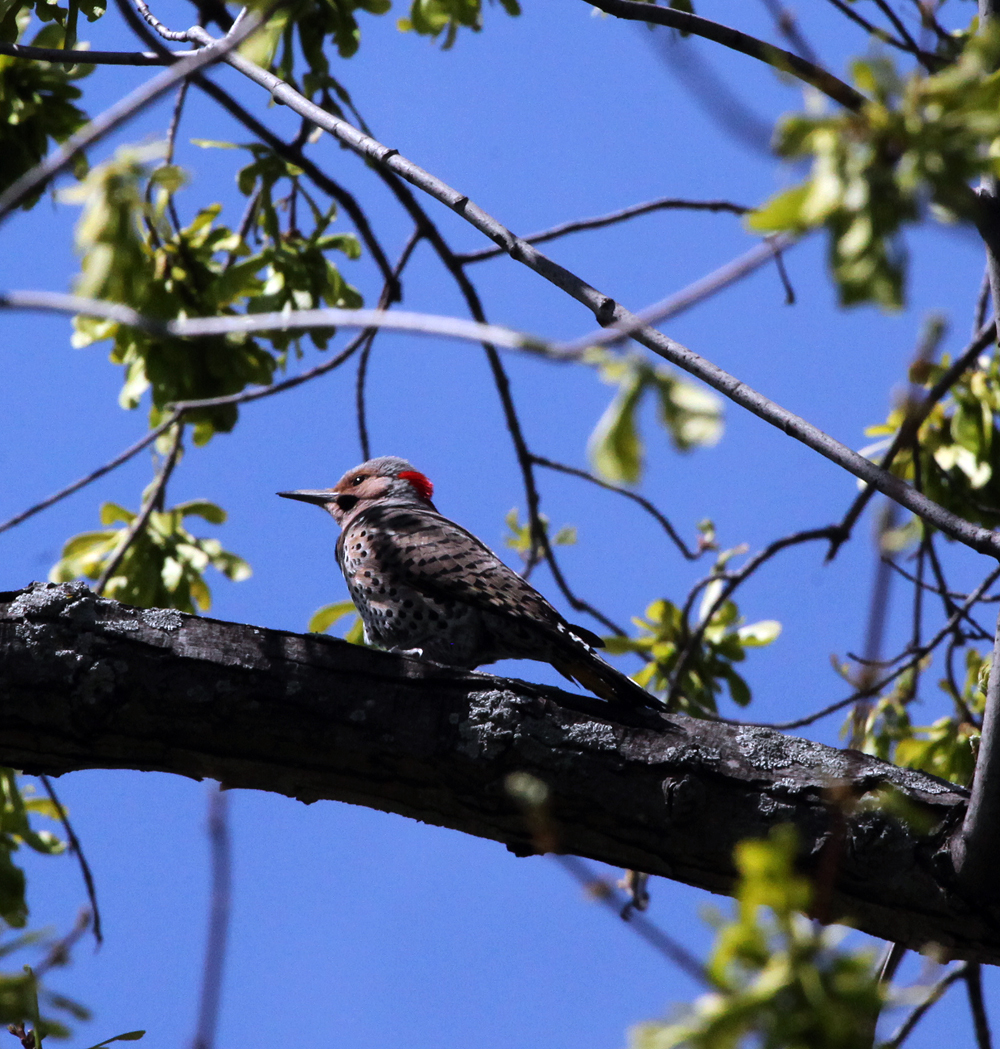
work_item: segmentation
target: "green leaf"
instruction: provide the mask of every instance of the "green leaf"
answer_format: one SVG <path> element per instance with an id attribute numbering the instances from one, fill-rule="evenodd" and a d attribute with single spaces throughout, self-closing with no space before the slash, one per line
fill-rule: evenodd
<path id="1" fill-rule="evenodd" d="M 764 233 L 784 231 L 795 232 L 808 228 L 809 223 L 805 217 L 804 206 L 810 192 L 809 183 L 803 183 L 774 195 L 761 207 L 747 214 L 744 218 L 744 222 L 751 231 Z"/>
<path id="2" fill-rule="evenodd" d="M 353 602 L 349 600 L 324 606 L 316 611 L 310 618 L 307 627 L 308 632 L 319 633 L 324 633 L 333 625 L 346 615 L 357 614 L 357 609 Z"/>
<path id="3" fill-rule="evenodd" d="M 643 446 L 638 433 L 635 415 L 645 386 L 642 376 L 633 372 L 621 382 L 617 393 L 599 421 L 588 443 L 588 453 L 593 467 L 598 474 L 612 481 L 630 483 L 636 483 L 641 475 L 643 463 Z"/>

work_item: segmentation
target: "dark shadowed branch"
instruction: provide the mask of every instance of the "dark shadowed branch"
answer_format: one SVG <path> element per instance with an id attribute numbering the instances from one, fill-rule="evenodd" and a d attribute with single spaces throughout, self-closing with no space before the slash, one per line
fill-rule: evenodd
<path id="1" fill-rule="evenodd" d="M 131 768 L 213 778 L 227 786 L 269 790 L 305 800 L 338 799 L 398 813 L 502 842 L 519 855 L 536 851 L 532 829 L 504 786 L 509 773 L 524 770 L 547 785 L 560 851 L 729 893 L 736 882 L 731 850 L 743 838 L 764 836 L 776 823 L 795 823 L 802 841 L 804 870 L 812 868 L 834 820 L 849 840 L 825 900 L 831 918 L 848 917 L 866 932 L 917 948 L 933 940 L 959 957 L 1000 962 L 1000 933 L 987 914 L 968 906 L 948 888 L 948 840 L 965 807 L 967 792 L 930 776 L 764 729 L 610 706 L 599 700 L 484 674 L 463 673 L 316 635 L 301 635 L 215 621 L 161 609 L 139 610 L 100 598 L 82 584 L 40 585 L 0 597 L 0 763 L 51 776 L 81 768 Z M 901 796 L 920 819 L 901 821 L 878 799 Z M 831 790 L 852 804 L 831 811 Z"/>

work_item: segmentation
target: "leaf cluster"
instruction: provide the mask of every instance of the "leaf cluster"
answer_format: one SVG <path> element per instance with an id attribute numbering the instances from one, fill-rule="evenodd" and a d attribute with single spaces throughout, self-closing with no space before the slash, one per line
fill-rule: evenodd
<path id="1" fill-rule="evenodd" d="M 74 82 L 91 73 L 93 66 L 67 67 L 59 63 L 28 62 L 16 57 L 0 55 L 0 192 L 5 190 L 46 156 L 52 143 L 63 143 L 86 122 L 87 116 L 75 103 L 82 93 Z M 30 43 L 38 47 L 56 47 L 62 45 L 64 33 L 57 25 L 42 27 Z M 42 195 L 40 190 L 22 202 L 22 209 L 29 210 Z M 6 19 L 0 23 L 0 41 L 9 39 L 3 29 Z M 81 158 L 76 169 L 81 175 L 87 163 Z M 16 24 L 11 40 L 18 36 Z"/>
<path id="2" fill-rule="evenodd" d="M 254 145 L 252 163 L 240 173 L 239 186 L 252 197 L 250 219 L 254 220 L 262 242 L 254 251 L 244 234 L 217 223 L 221 205 L 204 206 L 183 229 L 173 222 L 173 194 L 183 183 L 183 173 L 173 165 L 151 166 L 158 150 L 121 149 L 112 160 L 95 168 L 69 197 L 85 204 L 76 239 L 83 258 L 77 290 L 80 294 L 128 305 L 149 316 L 164 320 L 195 316 L 236 315 L 243 304 L 250 313 L 329 306 L 360 306 L 361 297 L 343 278 L 325 253 L 336 249 L 355 259 L 361 252 L 354 236 L 326 234 L 333 212 L 321 213 L 311 200 L 316 226 L 307 237 L 294 228 L 282 230 L 273 191 L 280 178 L 290 178 L 297 199 L 297 172 L 265 147 Z M 250 384 L 270 384 L 291 339 L 280 332 L 270 338 L 275 353 L 263 347 L 258 339 L 238 334 L 191 340 L 166 337 L 106 319 L 76 317 L 74 344 L 81 347 L 108 338 L 114 341 L 110 360 L 125 367 L 126 378 L 119 400 L 124 408 L 135 408 L 148 390 L 151 396 L 151 425 L 158 425 L 174 402 L 216 398 L 241 392 Z M 239 415 L 234 403 L 194 409 L 186 417 L 195 424 L 194 443 L 206 443 L 215 432 L 230 432 Z"/>
<path id="3" fill-rule="evenodd" d="M 22 949 L 44 943 L 47 937 L 41 932 L 27 932 L 12 938 L 6 936 L 8 929 L 22 929 L 27 925 L 28 912 L 23 871 L 13 862 L 13 854 L 23 845 L 42 855 L 58 855 L 65 851 L 65 843 L 49 831 L 35 829 L 30 822 L 33 816 L 42 816 L 58 821 L 59 814 L 50 799 L 34 796 L 20 785 L 15 770 L 0 767 L 0 958 L 6 958 Z M 19 972 L 0 972 L 0 1025 L 20 1025 L 30 1021 L 40 1036 L 68 1037 L 69 1029 L 51 1016 L 39 1016 L 39 997 L 56 1010 L 77 1019 L 87 1019 L 89 1014 L 86 1009 L 64 996 L 40 989 L 36 975 L 25 965 Z M 51 965 L 65 962 L 65 949 L 52 954 Z"/>
<path id="4" fill-rule="evenodd" d="M 961 517 L 989 528 L 1000 527 L 1000 433 L 996 419 L 1000 411 L 1000 363 L 995 352 L 984 356 L 952 384 L 948 398 L 936 404 L 920 427 L 914 441 L 899 450 L 890 468 L 896 475 L 912 483 L 918 483 L 926 495 Z M 882 440 L 865 450 L 865 454 L 876 455 L 885 448 L 905 423 L 910 406 L 904 403 L 893 408 L 885 423 L 870 428 L 865 432 Z M 946 354 L 938 364 L 919 360 L 910 368 L 910 382 L 916 387 L 931 388 L 948 369 L 950 358 Z"/>
<path id="5" fill-rule="evenodd" d="M 892 693 L 882 697 L 873 705 L 862 728 L 861 749 L 900 766 L 918 769 L 962 785 L 969 785 L 975 767 L 991 658 L 970 647 L 966 652 L 966 676 L 959 694 L 948 679 L 940 680 L 939 687 L 953 701 L 954 713 L 940 718 L 929 725 L 916 725 L 912 721 L 908 696 L 912 691 L 912 681 L 902 679 Z"/>
<path id="6" fill-rule="evenodd" d="M 122 523 L 124 527 L 78 534 L 65 544 L 60 561 L 50 571 L 50 581 L 61 582 L 83 577 L 98 579 L 129 538 L 129 547 L 103 589 L 105 595 L 135 606 L 173 608 L 190 613 L 209 610 L 211 595 L 203 575 L 209 566 L 235 581 L 249 578 L 250 566 L 240 557 L 223 549 L 219 540 L 194 537 L 183 524 L 187 517 L 198 516 L 213 524 L 222 524 L 226 518 L 225 511 L 209 501 L 199 500 L 180 504 L 168 510 L 150 512 L 144 525 L 134 536 L 130 530 L 138 515 L 114 503 L 105 503 L 100 510 L 103 524 Z"/>
<path id="7" fill-rule="evenodd" d="M 890 309 L 901 307 L 904 297 L 906 254 L 901 235 L 903 228 L 922 219 L 930 207 L 944 221 L 977 219 L 976 198 L 968 184 L 979 175 L 1000 173 L 1000 73 L 994 72 L 1000 52 L 1000 35 L 994 29 L 971 36 L 957 60 L 938 74 L 925 75 L 916 70 L 904 79 L 887 56 L 858 60 L 853 65 L 853 81 L 868 100 L 859 111 L 830 114 L 795 114 L 784 119 L 777 132 L 776 149 L 788 159 L 812 158 L 812 171 L 806 180 L 774 197 L 746 219 L 752 230 L 800 233 L 823 226 L 829 234 L 829 262 L 844 305 L 872 301 Z"/>
<path id="8" fill-rule="evenodd" d="M 812 895 L 810 883 L 795 871 L 796 834 L 788 825 L 775 828 L 767 840 L 745 841 L 736 847 L 735 860 L 739 874 L 736 914 L 729 921 L 719 922 L 716 940 L 705 972 L 714 989 L 699 998 L 673 1021 L 640 1025 L 632 1030 L 631 1049 L 731 1049 L 748 1044 L 767 1049 L 869 1049 L 883 997 L 871 952 L 840 948 L 838 930 L 818 926 L 804 916 Z"/>
<path id="9" fill-rule="evenodd" d="M 505 545 L 517 552 L 527 562 L 535 553 L 536 544 L 533 540 L 530 521 L 520 522 L 519 510 L 515 507 L 504 517 L 509 533 L 504 539 Z M 550 540 L 555 545 L 574 545 L 577 540 L 577 528 L 572 525 L 564 525 L 558 529 Z M 538 522 L 547 535 L 549 531 L 549 520 L 546 514 L 538 514 Z"/>
<path id="10" fill-rule="evenodd" d="M 735 601 L 726 600 L 714 608 L 718 594 L 715 583 L 706 588 L 701 607 L 702 617 L 697 626 L 700 636 L 694 639 L 695 630 L 682 609 L 666 599 L 655 600 L 647 609 L 644 618 L 632 618 L 639 632 L 635 637 L 607 636 L 604 640 L 610 654 L 636 653 L 645 660 L 645 666 L 632 678 L 650 691 L 669 699 L 671 708 L 699 717 L 717 716 L 717 698 L 725 689 L 737 706 L 746 707 L 752 698 L 749 686 L 733 665 L 745 660 L 747 648 L 768 646 L 780 635 L 781 625 L 770 619 L 745 626 Z M 683 668 L 673 688 L 673 698 L 668 696 L 679 661 L 684 658 Z"/>

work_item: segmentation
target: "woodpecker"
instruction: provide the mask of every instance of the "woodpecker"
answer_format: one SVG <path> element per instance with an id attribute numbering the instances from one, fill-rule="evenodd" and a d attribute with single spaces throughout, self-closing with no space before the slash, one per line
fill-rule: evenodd
<path id="1" fill-rule="evenodd" d="M 550 663 L 556 670 L 606 700 L 636 706 L 660 707 L 654 697 L 608 664 L 595 650 L 604 642 L 586 628 L 568 623 L 543 596 L 471 533 L 439 513 L 432 502 L 433 483 L 404 459 L 387 455 L 368 460 L 345 474 L 332 489 L 279 492 L 279 496 L 315 504 L 326 510 L 342 528 L 335 552 L 370 644 L 467 670 L 502 659 L 530 659 Z"/>

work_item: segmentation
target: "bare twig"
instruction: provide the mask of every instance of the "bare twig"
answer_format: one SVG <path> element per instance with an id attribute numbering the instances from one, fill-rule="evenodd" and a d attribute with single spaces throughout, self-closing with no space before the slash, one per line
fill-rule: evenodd
<path id="1" fill-rule="evenodd" d="M 990 278 L 988 268 L 984 268 L 984 272 L 976 304 L 972 336 L 975 340 L 981 330 L 986 325 L 990 307 Z"/>
<path id="2" fill-rule="evenodd" d="M 977 1043 L 977 1049 L 992 1049 L 992 1042 L 991 1031 L 983 997 L 981 963 L 976 962 L 969 962 L 966 967 L 965 976 L 970 1007 L 973 1019 Z"/>
<path id="3" fill-rule="evenodd" d="M 727 201 L 699 201 L 674 198 L 661 198 L 656 200 L 624 208 L 603 216 L 566 222 L 522 238 L 526 243 L 535 244 L 547 242 L 577 232 L 599 229 L 660 210 L 700 210 L 714 212 L 726 212 L 741 216 L 753 209 Z M 502 246 L 465 253 L 456 253 L 455 258 L 463 265 L 484 261 L 506 254 Z"/>
<path id="4" fill-rule="evenodd" d="M 11 291 L 0 293 L 0 309 L 17 309 L 107 318 L 137 328 L 160 338 L 198 338 L 236 333 L 245 334 L 269 331 L 321 331 L 339 328 L 379 328 L 477 342 L 487 338 L 495 344 L 559 360 L 558 346 L 509 329 L 458 318 L 400 311 L 349 309 L 330 307 L 286 313 L 237 314 L 166 321 L 144 315 L 124 305 L 56 292 Z"/>
<path id="5" fill-rule="evenodd" d="M 71 850 L 77 859 L 84 882 L 91 909 L 94 936 L 98 944 L 103 943 L 102 925 L 96 892 L 96 887 L 92 872 L 79 840 L 71 824 L 66 810 L 56 793 L 49 776 L 42 774 L 38 778 L 56 810 L 69 842 Z"/>
<path id="6" fill-rule="evenodd" d="M 215 1042 L 222 988 L 222 981 L 231 909 L 231 852 L 228 822 L 228 796 L 220 786 L 211 790 L 209 794 L 208 832 L 211 857 L 211 897 L 208 928 L 199 1011 L 193 1049 L 212 1049 Z"/>
<path id="7" fill-rule="evenodd" d="M 711 986 L 711 982 L 702 964 L 685 948 L 643 915 L 633 911 L 629 914 L 628 925 L 639 936 L 680 969 L 690 978 L 702 986 Z M 553 858 L 585 889 L 589 897 L 599 902 L 619 917 L 627 902 L 610 884 L 595 875 L 584 861 L 573 855 L 553 854 Z"/>
<path id="8" fill-rule="evenodd" d="M 38 980 L 54 967 L 65 965 L 69 958 L 69 953 L 71 949 L 85 933 L 89 926 L 92 917 L 89 911 L 82 909 L 71 931 L 52 944 L 42 962 L 33 969 L 33 976 Z"/>
<path id="9" fill-rule="evenodd" d="M 164 160 L 165 165 L 173 162 L 176 138 L 179 128 L 189 85 L 189 80 L 183 80 L 180 85 L 175 102 L 167 135 L 167 150 Z"/>
<path id="10" fill-rule="evenodd" d="M 169 29 L 153 15 L 145 0 L 133 0 L 135 6 L 148 25 L 160 36 L 164 39 L 175 42 L 185 41 L 189 39 L 186 31 L 173 31 Z"/>
<path id="11" fill-rule="evenodd" d="M 707 39 L 744 54 L 810 84 L 849 110 L 859 111 L 867 101 L 863 95 L 824 69 L 790 52 L 726 26 L 684 11 L 644 3 L 639 0 L 588 0 L 592 5 L 605 12 L 619 18 L 662 25 Z"/>
<path id="12" fill-rule="evenodd" d="M 354 355 L 370 336 L 373 328 L 366 328 L 336 355 L 329 360 L 288 379 L 268 386 L 220 397 L 180 402 L 173 406 L 175 411 L 184 413 L 198 409 L 247 403 L 266 398 L 303 384 L 338 368 Z"/>
<path id="13" fill-rule="evenodd" d="M 913 1009 L 909 1016 L 889 1040 L 880 1045 L 878 1049 L 898 1049 L 909 1036 L 923 1017 L 941 998 L 950 986 L 964 977 L 968 963 L 963 963 L 952 970 L 931 989 L 922 1003 Z"/>
<path id="14" fill-rule="evenodd" d="M 751 558 L 737 571 L 713 574 L 695 585 L 699 588 L 715 580 L 725 580 L 711 606 L 704 610 L 701 620 L 685 641 L 669 678 L 666 691 L 668 706 L 676 697 L 682 676 L 701 642 L 713 616 L 738 586 L 764 564 L 779 552 L 792 546 L 807 542 L 830 539 L 830 534 L 836 525 L 799 532 L 778 539 Z"/>
<path id="15" fill-rule="evenodd" d="M 113 459 L 47 498 L 0 524 L 0 533 L 12 528 L 38 513 L 64 499 L 125 463 L 151 444 L 162 434 L 169 430 L 181 418 L 181 413 L 175 411 L 169 418 Z"/>
<path id="16" fill-rule="evenodd" d="M 171 448 L 139 514 L 134 518 L 94 586 L 95 593 L 102 594 L 136 538 L 144 529 L 152 513 L 158 508 L 167 482 L 177 461 L 181 448 L 184 426 L 179 422 L 176 427 Z"/>
<path id="17" fill-rule="evenodd" d="M 894 36 L 886 30 L 877 26 L 856 12 L 852 6 L 844 0 L 827 0 L 846 17 L 864 30 L 867 34 L 884 43 L 903 51 L 920 56 L 925 54 L 915 43 L 911 46 L 904 41 Z"/>
<path id="18" fill-rule="evenodd" d="M 779 32 L 786 38 L 792 47 L 803 59 L 817 66 L 821 64 L 814 50 L 804 36 L 799 28 L 797 19 L 794 13 L 776 0 L 762 0 L 771 15 Z"/>
<path id="19" fill-rule="evenodd" d="M 853 711 L 851 745 L 853 749 L 861 749 L 864 736 L 864 729 L 871 707 L 869 689 L 881 657 L 892 584 L 892 557 L 886 553 L 883 538 L 896 524 L 896 505 L 888 501 L 879 517 L 874 538 L 876 550 L 876 563 L 869 604 L 869 609 L 860 679 L 858 687 L 861 693 Z"/>
<path id="20" fill-rule="evenodd" d="M 626 488 L 608 482 L 586 471 L 533 454 L 531 454 L 532 461 L 537 465 L 583 479 L 592 484 L 622 496 L 634 502 L 645 510 L 661 525 L 680 552 L 688 560 L 697 560 L 704 551 L 692 551 L 681 538 L 668 519 L 650 501 Z"/>
<path id="21" fill-rule="evenodd" d="M 197 55 L 201 49 L 171 52 L 167 55 L 151 52 L 126 52 L 94 51 L 86 49 L 67 50 L 52 48 L 44 48 L 14 43 L 0 42 L 0 54 L 27 60 L 51 62 L 72 62 L 76 64 L 144 66 L 156 66 L 169 65 L 174 61 Z"/>
<path id="22" fill-rule="evenodd" d="M 774 235 L 725 265 L 677 292 L 631 316 L 628 321 L 608 325 L 559 346 L 558 351 L 562 356 L 573 357 L 580 356 L 591 347 L 615 344 L 635 336 L 645 327 L 656 325 L 673 318 L 750 275 L 767 263 L 779 258 L 782 252 L 794 246 L 799 241 L 790 235 Z"/>
<path id="23" fill-rule="evenodd" d="M 892 24 L 898 35 L 904 42 L 908 50 L 917 55 L 921 55 L 921 50 L 905 25 L 886 0 L 874 0 L 875 4 Z"/>
<path id="24" fill-rule="evenodd" d="M 947 637 L 951 635 L 966 612 L 979 600 L 981 596 L 1000 576 L 1000 567 L 992 571 L 955 612 L 932 639 L 911 654 L 905 663 L 899 666 L 896 670 L 870 685 L 867 691 L 871 694 L 877 694 L 907 671 L 916 666 Z M 783 723 L 750 723 L 785 731 L 809 725 L 856 702 L 861 693 L 857 691 L 846 698 L 836 702 L 806 717 Z"/>
<path id="25" fill-rule="evenodd" d="M 366 461 L 371 457 L 370 444 L 367 425 L 365 398 L 366 380 L 369 360 L 377 330 L 373 328 L 367 333 L 367 337 L 361 346 L 355 390 L 357 424 L 362 453 L 362 460 Z M 399 279 L 412 254 L 423 235 L 418 226 L 411 234 L 389 278 L 384 285 L 379 299 L 379 308 L 384 309 L 391 304 L 394 295 L 401 298 L 401 284 Z"/>

